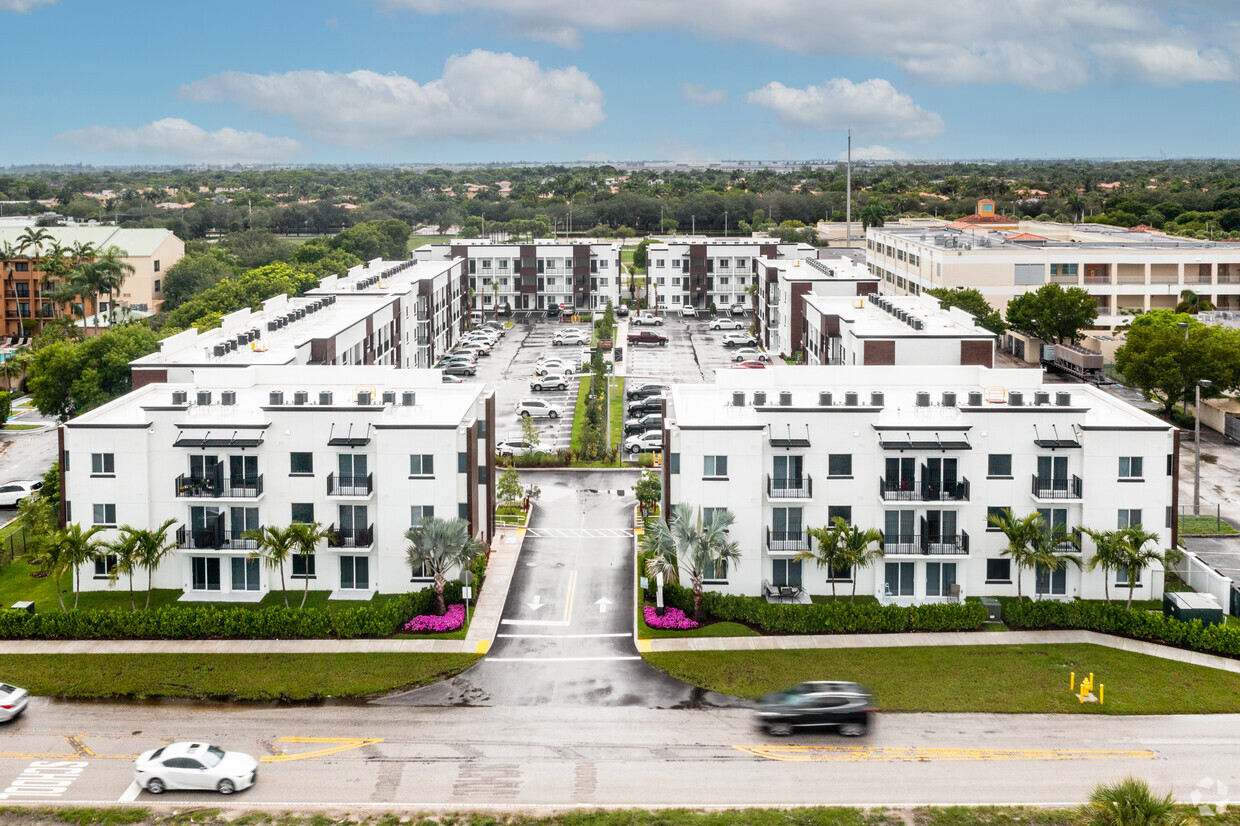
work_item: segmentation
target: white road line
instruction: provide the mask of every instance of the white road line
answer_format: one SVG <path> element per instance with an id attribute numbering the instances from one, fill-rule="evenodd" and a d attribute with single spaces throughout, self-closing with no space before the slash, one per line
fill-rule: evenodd
<path id="1" fill-rule="evenodd" d="M 561 627 L 565 627 L 570 623 L 560 620 L 533 620 L 511 619 L 502 619 L 501 624 L 509 625 L 528 626 Z"/>
<path id="2" fill-rule="evenodd" d="M 141 790 L 140 786 L 135 779 L 118 799 L 117 802 L 127 803 L 136 800 Z"/>
<path id="3" fill-rule="evenodd" d="M 506 657 L 502 658 L 494 657 L 485 657 L 483 662 L 528 662 L 532 663 L 541 662 L 587 662 L 610 661 L 625 661 L 640 660 L 641 656 L 605 656 L 601 657 Z"/>
<path id="4" fill-rule="evenodd" d="M 613 638 L 630 637 L 633 635 L 629 632 L 614 633 L 578 634 L 514 634 L 498 633 L 494 636 L 505 638 L 541 638 L 564 639 L 605 638 Z"/>

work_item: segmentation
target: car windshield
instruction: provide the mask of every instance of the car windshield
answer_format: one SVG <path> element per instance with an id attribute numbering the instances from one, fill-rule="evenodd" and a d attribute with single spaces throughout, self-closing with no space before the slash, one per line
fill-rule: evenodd
<path id="1" fill-rule="evenodd" d="M 217 746 L 209 746 L 206 752 L 201 758 L 203 763 L 209 768 L 217 765 L 225 758 L 225 751 Z"/>

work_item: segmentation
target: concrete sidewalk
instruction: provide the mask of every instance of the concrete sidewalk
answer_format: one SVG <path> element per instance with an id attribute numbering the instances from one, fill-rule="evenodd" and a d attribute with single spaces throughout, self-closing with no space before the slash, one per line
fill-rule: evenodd
<path id="1" fill-rule="evenodd" d="M 642 639 L 637 642 L 641 652 L 739 651 L 770 650 L 889 648 L 950 646 L 986 646 L 1040 644 L 1091 644 L 1240 674 L 1240 660 L 1196 652 L 1085 630 L 1057 630 L 1051 631 L 968 632 L 778 636 Z"/>

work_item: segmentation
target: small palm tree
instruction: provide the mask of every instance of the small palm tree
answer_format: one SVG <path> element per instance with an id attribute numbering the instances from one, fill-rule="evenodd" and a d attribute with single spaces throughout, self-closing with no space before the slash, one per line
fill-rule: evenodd
<path id="1" fill-rule="evenodd" d="M 1089 536 L 1094 542 L 1094 553 L 1087 564 L 1087 570 L 1092 571 L 1101 567 L 1104 573 L 1104 593 L 1106 602 L 1110 603 L 1109 592 L 1110 572 L 1119 568 L 1123 564 L 1122 545 L 1122 537 L 1119 531 L 1084 528 L 1083 532 Z"/>
<path id="2" fill-rule="evenodd" d="M 863 529 L 856 525 L 852 525 L 837 516 L 836 525 L 839 535 L 839 543 L 845 564 L 853 570 L 852 591 L 850 595 L 850 603 L 855 600 L 857 570 L 868 567 L 884 557 L 884 552 L 881 546 L 883 534 L 875 528 Z"/>
<path id="3" fill-rule="evenodd" d="M 116 540 L 106 546 L 108 554 L 114 557 L 114 563 L 109 573 L 109 580 L 114 584 L 123 573 L 127 576 L 129 596 L 131 605 L 131 610 L 136 611 L 136 605 L 133 587 L 133 572 L 142 566 L 142 559 L 140 549 L 140 530 L 128 525 L 123 525 L 120 529 L 120 533 Z"/>
<path id="4" fill-rule="evenodd" d="M 103 530 L 102 526 L 93 526 L 84 532 L 79 524 L 74 523 L 58 531 L 60 538 L 65 565 L 74 572 L 74 610 L 78 608 L 80 592 L 81 567 L 94 558 L 104 546 L 104 542 L 94 537 Z"/>
<path id="5" fill-rule="evenodd" d="M 1053 573 L 1071 564 L 1080 567 L 1080 558 L 1064 551 L 1065 544 L 1075 546 L 1078 542 L 1070 538 L 1062 525 L 1056 524 L 1048 528 L 1043 524 L 1031 537 L 1030 546 L 1029 563 L 1035 570 L 1035 588 L 1036 598 L 1040 600 L 1042 593 L 1042 571 L 1046 572 L 1048 582 Z"/>
<path id="6" fill-rule="evenodd" d="M 1031 559 L 1031 541 L 1035 533 L 1041 533 L 1042 516 L 1036 511 L 1019 519 L 1014 517 L 1010 509 L 1005 508 L 998 514 L 993 514 L 988 517 L 988 521 L 1002 532 L 1008 540 L 1008 545 L 1000 553 L 1009 557 L 1016 568 L 1016 579 L 1018 594 L 1018 599 L 1022 598 L 1021 576 L 1023 569 L 1034 564 Z"/>
<path id="7" fill-rule="evenodd" d="M 700 623 L 705 619 L 702 603 L 703 580 L 708 569 L 718 571 L 740 559 L 741 553 L 738 543 L 730 539 L 728 531 L 735 518 L 729 509 L 716 509 L 709 524 L 703 524 L 702 512 L 685 503 L 679 503 L 673 509 L 668 523 L 658 519 L 648 527 L 642 538 L 643 549 L 653 555 L 647 561 L 647 574 L 652 577 L 662 574 L 667 582 L 678 582 L 682 573 L 688 576 L 693 593 L 694 619 Z"/>
<path id="8" fill-rule="evenodd" d="M 493 307 L 494 317 L 497 321 L 499 316 L 498 293 L 500 284 L 496 279 L 492 279 L 489 284 L 493 292 Z"/>
<path id="9" fill-rule="evenodd" d="M 153 585 L 153 573 L 176 548 L 176 541 L 168 537 L 168 531 L 178 520 L 170 518 L 153 530 L 144 529 L 136 531 L 137 549 L 137 566 L 146 571 L 148 580 L 145 608 L 149 610 Z"/>
<path id="10" fill-rule="evenodd" d="M 1175 313 L 1185 313 L 1195 315 L 1200 312 L 1215 310 L 1214 305 L 1206 298 L 1190 290 L 1185 289 L 1180 295 L 1181 300 L 1175 308 Z"/>
<path id="11" fill-rule="evenodd" d="M 413 571 L 426 570 L 433 576 L 434 608 L 436 614 L 442 616 L 446 611 L 444 596 L 447 574 L 454 569 L 465 569 L 474 558 L 486 553 L 487 548 L 484 543 L 469 535 L 468 524 L 463 518 L 445 519 L 437 517 L 424 517 L 419 523 L 405 531 L 405 537 L 409 543 L 406 549 L 408 563 Z"/>
<path id="12" fill-rule="evenodd" d="M 319 543 L 329 538 L 329 532 L 317 522 L 310 523 L 299 523 L 291 525 L 288 530 L 291 535 L 293 551 L 297 554 L 304 557 L 307 562 L 315 553 Z M 299 609 L 304 609 L 308 593 L 309 576 L 304 577 L 303 598 Z"/>
<path id="13" fill-rule="evenodd" d="M 63 577 L 68 568 L 64 530 L 55 530 L 39 537 L 36 542 L 34 551 L 28 556 L 31 564 L 40 567 L 52 577 L 62 612 L 68 611 L 64 602 L 62 585 Z"/>
<path id="14" fill-rule="evenodd" d="M 840 570 L 846 565 L 845 554 L 841 541 L 840 524 L 847 524 L 842 518 L 836 517 L 835 524 L 817 528 L 807 528 L 806 533 L 815 540 L 810 549 L 796 554 L 794 560 L 799 561 L 812 560 L 818 569 L 825 569 L 830 573 L 832 569 Z M 830 580 L 833 600 L 836 598 L 836 578 L 831 575 Z"/>
<path id="15" fill-rule="evenodd" d="M 97 254 L 95 259 L 89 266 L 97 275 L 99 285 L 102 289 L 106 289 L 109 297 L 109 317 L 111 321 L 115 321 L 115 304 L 113 300 L 114 292 L 119 291 L 128 275 L 134 274 L 137 269 L 125 259 L 127 252 L 115 246 L 110 246 Z"/>
<path id="16" fill-rule="evenodd" d="M 292 528 L 283 528 L 268 525 L 244 532 L 243 538 L 255 541 L 259 549 L 250 558 L 261 557 L 269 568 L 279 570 L 281 586 L 285 607 L 289 607 L 284 572 L 284 568 L 291 555 L 293 546 L 293 535 Z"/>
<path id="17" fill-rule="evenodd" d="M 1087 803 L 1081 807 L 1081 818 L 1090 826 L 1176 826 L 1185 820 L 1178 814 L 1172 795 L 1156 796 L 1144 781 L 1130 776 L 1112 784 L 1100 784 L 1094 788 Z"/>
<path id="18" fill-rule="evenodd" d="M 1142 570 L 1148 567 L 1155 561 L 1166 564 L 1168 558 L 1157 546 L 1148 547 L 1151 542 L 1156 543 L 1160 540 L 1157 533 L 1145 530 L 1139 523 L 1120 530 L 1121 557 L 1119 567 L 1125 570 L 1129 592 L 1126 608 L 1131 609 L 1135 587 Z"/>

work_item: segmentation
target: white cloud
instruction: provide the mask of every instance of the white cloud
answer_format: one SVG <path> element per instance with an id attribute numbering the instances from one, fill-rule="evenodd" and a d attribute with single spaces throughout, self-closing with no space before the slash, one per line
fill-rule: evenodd
<path id="1" fill-rule="evenodd" d="M 707 89 L 704 84 L 683 82 L 680 85 L 681 93 L 680 97 L 681 101 L 688 102 L 703 106 L 717 104 L 726 100 L 726 94 L 723 90 L 713 89 Z"/>
<path id="2" fill-rule="evenodd" d="M 552 140 L 593 127 L 604 120 L 604 94 L 586 73 L 574 67 L 544 70 L 536 61 L 513 55 L 476 50 L 466 55 L 454 55 L 445 62 L 442 78 L 422 83 L 400 75 L 361 70 L 348 73 L 302 71 L 265 75 L 229 71 L 181 87 L 180 97 L 194 102 L 228 100 L 265 115 L 288 116 L 307 133 L 336 146 L 370 147 L 417 139 L 441 139 L 522 142 L 532 140 Z"/>
<path id="3" fill-rule="evenodd" d="M 1211 81 L 1222 79 L 1236 80 L 1239 76 L 1236 57 L 1218 48 L 1197 49 L 1168 43 L 1152 46 L 1118 43 L 1096 45 L 1092 50 L 1108 74 L 1120 79 L 1125 79 L 1148 85 L 1170 87 L 1184 82 Z"/>
<path id="4" fill-rule="evenodd" d="M 0 0 L 0 12 L 21 13 L 25 13 L 39 6 L 53 4 L 58 0 Z"/>
<path id="5" fill-rule="evenodd" d="M 906 152 L 880 145 L 872 145 L 863 147 L 857 147 L 852 150 L 852 160 L 857 161 L 896 161 L 907 160 L 912 157 Z M 840 152 L 839 161 L 847 160 L 848 152 Z"/>
<path id="6" fill-rule="evenodd" d="M 746 95 L 749 102 L 771 110 L 784 128 L 791 130 L 840 131 L 850 128 L 859 135 L 871 138 L 894 138 L 900 140 L 930 140 L 941 134 L 946 128 L 942 117 L 919 106 L 907 95 L 897 91 L 886 79 L 876 78 L 857 83 L 845 78 L 834 78 L 819 86 L 808 86 L 799 90 L 774 81 Z"/>
<path id="7" fill-rule="evenodd" d="M 699 163 L 712 160 L 706 156 L 696 143 L 673 136 L 668 136 L 659 141 L 656 147 L 656 152 L 664 159 L 676 163 Z"/>
<path id="8" fill-rule="evenodd" d="M 1235 80 L 1238 55 L 1228 31 L 1235 26 L 1235 4 L 1229 0 L 979 0 L 869 0 L 863 4 L 824 3 L 820 0 L 712 0 L 707 14 L 696 0 L 612 0 L 608 3 L 570 2 L 549 3 L 544 0 L 373 0 L 385 9 L 428 14 L 494 14 L 514 33 L 580 49 L 583 34 L 662 30 L 724 43 L 754 43 L 817 57 L 879 58 L 926 81 L 936 83 L 1016 84 L 1044 91 L 1066 91 L 1110 77 L 1123 81 L 1149 81 L 1150 75 L 1122 71 L 1134 58 L 1122 61 L 1114 54 L 1184 50 L 1164 57 L 1148 57 L 1142 62 L 1156 69 L 1160 63 L 1188 67 L 1186 75 L 1156 74 L 1159 83 Z"/>
<path id="9" fill-rule="evenodd" d="M 64 132 L 55 139 L 83 150 L 109 155 L 120 154 L 167 157 L 178 161 L 223 163 L 234 162 L 285 161 L 302 154 L 302 145 L 294 139 L 270 136 L 228 128 L 209 132 L 181 118 L 165 118 L 137 128 L 96 126 Z"/>

